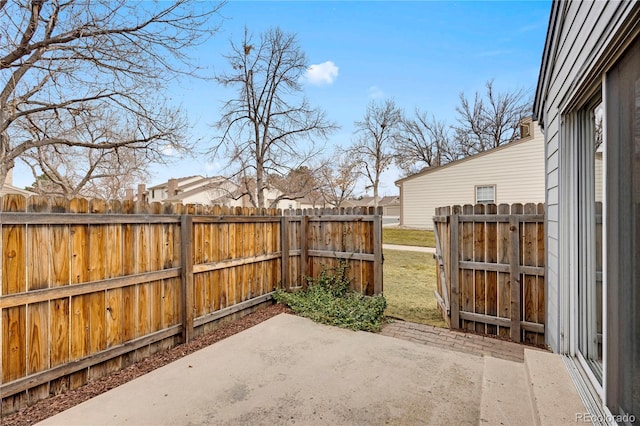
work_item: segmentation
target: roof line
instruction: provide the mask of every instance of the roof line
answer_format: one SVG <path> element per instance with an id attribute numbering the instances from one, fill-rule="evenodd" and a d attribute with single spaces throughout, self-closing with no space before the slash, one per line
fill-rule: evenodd
<path id="1" fill-rule="evenodd" d="M 504 144 L 497 147 L 468 156 L 461 159 L 450 162 L 441 166 L 429 167 L 419 172 L 403 178 L 399 179 L 394 182 L 396 186 L 410 179 L 437 171 L 468 161 L 514 146 L 535 140 L 539 129 L 534 129 L 535 131 L 533 134 L 527 137 L 519 139 L 515 141 Z M 537 123 L 535 120 L 533 123 Z"/>

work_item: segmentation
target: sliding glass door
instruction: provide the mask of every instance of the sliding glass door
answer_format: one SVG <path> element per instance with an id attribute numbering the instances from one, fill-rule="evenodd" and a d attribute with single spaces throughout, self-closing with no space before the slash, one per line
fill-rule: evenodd
<path id="1" fill-rule="evenodd" d="M 605 147 L 603 135 L 603 106 L 599 94 L 578 112 L 576 135 L 578 158 L 577 170 L 578 174 L 577 186 L 578 204 L 577 214 L 578 224 L 578 272 L 577 301 L 578 351 L 581 359 L 598 385 L 602 387 L 603 371 L 603 239 L 602 225 L 604 193 L 603 158 Z"/>
<path id="2" fill-rule="evenodd" d="M 640 419 L 640 38 L 637 38 L 628 48 L 616 64 L 606 73 L 605 96 L 605 122 L 607 146 L 607 204 L 606 208 L 607 260 L 607 343 L 605 389 L 607 405 L 614 414 L 635 416 L 636 420 Z"/>

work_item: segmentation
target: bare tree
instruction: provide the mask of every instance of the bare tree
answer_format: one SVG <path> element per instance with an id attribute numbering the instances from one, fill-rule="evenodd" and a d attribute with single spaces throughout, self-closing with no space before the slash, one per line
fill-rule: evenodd
<path id="1" fill-rule="evenodd" d="M 381 175 L 393 163 L 394 155 L 391 149 L 399 136 L 400 125 L 402 118 L 401 111 L 392 100 L 387 100 L 381 103 L 371 102 L 368 106 L 364 117 L 362 121 L 355 122 L 356 129 L 355 134 L 356 139 L 353 145 L 348 149 L 348 153 L 357 161 L 359 171 L 373 190 L 374 206 L 378 207 L 378 194 Z"/>
<path id="2" fill-rule="evenodd" d="M 276 198 L 271 207 L 275 207 L 278 201 L 282 199 L 296 199 L 305 198 L 309 200 L 314 206 L 322 200 L 322 195 L 320 191 L 321 185 L 318 176 L 322 166 L 315 167 L 311 168 L 307 166 L 303 166 L 290 170 L 288 174 L 284 176 L 277 174 L 268 177 L 270 184 L 275 188 L 282 192 L 282 195 Z"/>
<path id="3" fill-rule="evenodd" d="M 269 185 L 269 175 L 286 176 L 290 170 L 303 166 L 318 153 L 314 138 L 324 139 L 337 127 L 326 119 L 324 111 L 311 107 L 302 94 L 301 81 L 308 67 L 306 56 L 300 47 L 294 34 L 287 34 L 278 28 L 265 31 L 256 42 L 246 29 L 240 45 L 231 41 L 231 53 L 226 56 L 232 70 L 215 77 L 222 86 L 236 88 L 238 96 L 225 103 L 222 116 L 215 125 L 223 132 L 218 142 L 211 151 L 212 155 L 223 154 L 230 160 L 231 175 L 245 182 L 255 181 L 255 185 L 245 185 L 246 194 L 255 207 L 265 207 L 265 192 Z"/>
<path id="4" fill-rule="evenodd" d="M 53 146 L 49 145 L 37 148 L 28 152 L 21 158 L 31 169 L 36 180 L 31 190 L 42 195 L 56 195 L 72 198 L 79 196 L 90 198 L 113 199 L 124 199 L 126 188 L 134 187 L 136 183 L 149 179 L 148 164 L 145 157 L 137 153 L 135 149 L 127 147 L 108 149 L 94 149 L 70 146 Z M 42 176 L 46 179 L 37 179 Z"/>
<path id="5" fill-rule="evenodd" d="M 400 134 L 394 141 L 394 155 L 397 166 L 407 175 L 414 174 L 427 167 L 433 167 L 445 164 L 456 159 L 455 152 L 452 148 L 452 144 L 449 126 L 443 121 L 439 121 L 433 116 L 429 117 L 427 113 L 416 108 L 414 118 L 403 117 L 400 126 Z"/>
<path id="6" fill-rule="evenodd" d="M 200 3 L 194 0 L 176 0 L 170 3 L 137 3 L 124 0 L 53 1 L 33 0 L 16 0 L 11 2 L 0 1 L 0 145 L 0 187 L 17 159 L 31 153 L 31 161 L 38 157 L 36 151 L 45 152 L 64 147 L 75 147 L 105 151 L 128 147 L 150 161 L 163 161 L 163 149 L 184 147 L 184 121 L 179 111 L 168 105 L 164 89 L 167 83 L 181 74 L 192 75 L 197 71 L 187 56 L 188 48 L 207 39 L 217 28 L 209 23 L 221 4 Z M 98 137 L 88 137 L 81 129 L 94 131 L 94 136 L 103 128 L 100 118 L 106 111 L 118 117 L 118 139 L 113 139 L 107 131 Z"/>
<path id="7" fill-rule="evenodd" d="M 320 170 L 320 179 L 322 183 L 321 190 L 322 196 L 326 203 L 339 208 L 345 200 L 349 199 L 353 194 L 358 181 L 358 177 L 357 164 L 346 156 L 342 156 L 340 160 L 334 165 L 327 164 Z"/>
<path id="8" fill-rule="evenodd" d="M 43 195 L 58 195 L 70 198 L 81 196 L 89 198 L 115 199 L 124 197 L 125 189 L 145 180 L 149 177 L 148 170 L 148 156 L 133 146 L 126 145 L 106 148 L 101 148 L 70 145 L 51 144 L 40 146 L 25 152 L 20 159 L 31 168 L 34 178 L 44 175 L 46 180 L 37 180 L 32 190 Z M 87 109 L 78 113 L 87 117 L 80 119 L 75 117 L 75 126 L 68 123 L 63 125 L 57 117 L 39 120 L 38 126 L 30 126 L 22 130 L 30 135 L 32 140 L 45 140 L 47 134 L 64 135 L 66 139 L 91 144 L 98 144 L 101 140 L 116 142 L 131 139 L 133 131 L 121 126 L 120 114 L 110 109 L 94 111 Z"/>
<path id="9" fill-rule="evenodd" d="M 519 138 L 519 125 L 521 120 L 530 114 L 531 103 L 523 89 L 516 90 L 509 92 L 497 92 L 493 86 L 493 80 L 489 80 L 486 84 L 486 94 L 480 95 L 477 91 L 472 102 L 467 99 L 463 92 L 460 96 L 460 104 L 456 109 L 458 115 L 457 120 L 458 124 L 453 127 L 458 150 L 461 156 L 467 156 L 503 145 Z"/>

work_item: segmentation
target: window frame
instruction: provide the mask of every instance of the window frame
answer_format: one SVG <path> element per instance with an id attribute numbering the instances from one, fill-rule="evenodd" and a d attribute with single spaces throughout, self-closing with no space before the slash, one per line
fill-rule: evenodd
<path id="1" fill-rule="evenodd" d="M 497 195 L 497 191 L 496 184 L 485 184 L 481 185 L 474 185 L 474 196 L 475 204 L 496 204 Z M 483 188 L 491 188 L 493 192 L 493 199 L 490 201 L 480 201 L 478 198 L 478 191 Z"/>

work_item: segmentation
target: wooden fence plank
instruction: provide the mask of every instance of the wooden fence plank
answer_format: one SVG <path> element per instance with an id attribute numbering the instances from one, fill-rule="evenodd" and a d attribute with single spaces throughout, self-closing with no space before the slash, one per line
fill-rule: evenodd
<path id="1" fill-rule="evenodd" d="M 542 274 L 537 274 L 538 276 L 537 280 L 538 306 L 538 322 L 542 323 L 546 323 L 546 296 L 545 292 L 546 288 L 546 276 Z M 545 235 L 545 222 L 537 225 L 537 261 L 536 266 L 544 268 L 546 264 Z M 537 211 L 539 214 L 544 213 L 545 208 L 544 204 L 540 203 L 537 206 Z M 537 344 L 542 344 L 546 343 L 544 334 L 538 336 Z"/>
<path id="2" fill-rule="evenodd" d="M 123 340 L 124 317 L 123 288 L 106 289 L 106 347 L 109 348 L 121 344 Z M 107 225 L 107 241 L 110 243 L 107 251 L 107 266 L 106 277 L 111 278 L 117 278 L 123 276 L 123 259 L 124 255 L 123 234 L 123 227 L 120 225 Z M 118 202 L 112 202 L 109 207 L 109 211 L 115 214 L 120 214 L 122 211 L 122 205 Z"/>
<path id="3" fill-rule="evenodd" d="M 486 314 L 486 282 L 485 271 L 477 268 L 474 272 L 474 312 L 480 314 Z M 473 257 L 474 261 L 484 263 L 486 246 L 485 239 L 485 223 L 482 221 L 475 221 L 473 224 Z M 474 207 L 474 215 L 483 215 L 486 207 L 482 204 L 476 204 Z M 486 333 L 486 325 L 482 322 L 476 322 L 475 327 L 476 332 L 482 333 Z"/>
<path id="4" fill-rule="evenodd" d="M 290 277 L 290 267 L 289 263 L 290 259 L 289 250 L 289 223 L 288 216 L 282 216 L 280 226 L 280 242 L 281 262 L 281 278 L 282 287 L 287 290 L 290 290 L 291 286 Z"/>
<path id="5" fill-rule="evenodd" d="M 2 225 L 2 246 L 3 250 L 2 263 L 2 285 L 1 294 L 3 295 L 22 292 L 26 290 L 26 230 L 24 225 L 10 225 L 0 221 Z M 26 201 L 24 197 L 15 195 L 5 195 L 2 199 L 2 204 L 0 207 L 3 212 L 24 212 L 26 209 Z"/>
<path id="6" fill-rule="evenodd" d="M 462 269 L 460 274 L 461 278 L 460 288 L 461 290 L 461 300 L 460 305 L 462 310 L 469 312 L 473 312 L 475 299 L 474 272 L 470 269 Z M 474 257 L 474 224 L 473 220 L 461 221 L 460 261 L 472 261 Z M 464 205 L 462 208 L 463 215 L 470 217 L 473 213 L 473 205 Z M 475 330 L 475 324 L 471 321 L 465 321 L 461 323 L 463 329 Z"/>
<path id="7" fill-rule="evenodd" d="M 448 236 L 446 234 L 448 227 L 448 220 L 444 222 L 434 222 L 434 233 L 436 249 L 435 257 L 437 265 L 436 278 L 436 299 L 442 299 L 443 318 L 450 323 L 450 301 L 449 299 L 450 293 L 447 276 L 448 270 L 446 267 L 449 263 L 446 255 L 448 247 L 443 245 L 443 241 L 447 241 L 448 245 Z M 436 208 L 436 214 L 443 214 L 444 208 Z M 444 239 L 440 236 L 442 233 L 445 238 Z"/>
<path id="8" fill-rule="evenodd" d="M 382 208 L 379 208 L 376 213 L 376 217 L 374 223 L 373 235 L 374 241 L 374 258 L 373 262 L 374 268 L 373 276 L 374 282 L 373 294 L 381 294 L 383 291 L 383 276 L 382 265 L 383 261 L 382 242 Z"/>
<path id="9" fill-rule="evenodd" d="M 70 358 L 70 317 L 69 313 L 70 307 L 70 298 L 60 298 L 50 301 L 50 336 L 51 340 L 50 345 L 50 366 L 54 367 L 68 362 Z"/>
<path id="10" fill-rule="evenodd" d="M 2 370 L 2 381 L 5 382 L 17 379 L 27 374 L 28 365 L 27 360 L 27 338 L 28 328 L 26 307 L 19 306 L 2 310 L 2 337 L 0 351 Z M 0 226 L 2 241 L 0 245 L 3 250 L 0 269 L 0 273 L 2 280 L 0 295 L 4 295 L 21 292 L 27 290 L 27 231 L 25 225 L 8 225 L 0 221 Z M 27 205 L 25 197 L 14 195 L 9 195 L 0 200 L 0 211 L 21 212 L 26 211 Z"/>
<path id="11" fill-rule="evenodd" d="M 193 221 L 192 215 L 183 215 L 181 221 L 181 237 L 182 257 L 181 261 L 182 267 L 182 282 L 181 295 L 182 301 L 181 305 L 182 317 L 182 336 L 183 342 L 187 343 L 191 341 L 193 337 L 194 304 L 193 297 L 193 250 L 192 245 L 193 237 L 192 233 Z"/>
<path id="12" fill-rule="evenodd" d="M 450 300 L 451 304 L 451 327 L 454 329 L 460 329 L 460 319 L 459 315 L 460 307 L 460 297 L 461 299 L 459 284 L 460 275 L 458 261 L 459 263 L 459 223 L 458 219 L 460 212 L 460 206 L 454 206 L 452 210 L 450 233 L 450 272 L 449 274 L 451 282 L 451 296 Z"/>
<path id="13" fill-rule="evenodd" d="M 308 216 L 303 216 L 301 222 L 299 234 L 300 236 L 300 240 L 299 244 L 300 250 L 300 274 L 303 288 L 307 288 L 308 263 L 308 236 L 309 220 Z"/>
<path id="14" fill-rule="evenodd" d="M 154 332 L 162 329 L 163 315 L 163 305 L 162 301 L 164 288 L 162 281 L 158 281 L 149 282 L 150 290 L 150 299 L 151 303 L 150 316 L 151 331 Z M 163 252 L 164 248 L 163 239 L 163 224 L 150 224 L 150 267 L 151 271 L 158 271 L 163 269 L 163 263 L 164 257 Z M 159 203 L 153 203 L 151 206 L 151 212 L 156 215 L 162 213 L 162 205 Z"/>
<path id="15" fill-rule="evenodd" d="M 523 321 L 537 323 L 538 304 L 537 285 L 537 277 L 529 274 L 522 274 L 523 280 L 522 284 L 523 292 L 522 300 L 523 308 Z M 523 249 L 522 258 L 522 265 L 531 266 L 537 266 L 537 249 L 536 245 L 537 239 L 537 224 L 529 222 L 525 219 L 522 225 L 522 245 Z M 537 334 L 532 332 L 524 331 L 524 341 L 532 344 L 537 343 Z M 524 214 L 536 214 L 536 205 L 532 203 L 528 203 L 524 205 Z"/>
<path id="16" fill-rule="evenodd" d="M 27 368 L 26 357 L 26 307 L 23 306 L 2 310 L 2 347 L 3 351 L 2 362 L 2 381 L 5 383 L 17 379 L 26 375 Z"/>
<path id="17" fill-rule="evenodd" d="M 27 227 L 27 247 L 26 251 L 27 255 L 27 290 L 33 290 L 47 288 L 50 282 L 49 275 L 50 257 L 49 259 L 50 244 L 51 240 L 49 227 L 45 225 L 34 225 Z M 46 197 L 35 196 L 28 199 L 28 211 L 33 213 L 42 212 L 48 212 L 50 209 L 50 205 Z"/>
<path id="18" fill-rule="evenodd" d="M 504 318 L 511 318 L 511 284 L 509 271 L 502 272 L 498 271 L 498 316 Z M 509 222 L 497 224 L 498 239 L 497 244 L 498 255 L 497 262 L 500 264 L 510 264 L 509 257 L 510 237 Z M 510 214 L 510 206 L 507 204 L 500 204 L 498 207 L 498 214 Z M 509 337 L 510 333 L 510 328 L 498 327 L 498 334 L 502 337 Z"/>
<path id="19" fill-rule="evenodd" d="M 244 265 L 240 265 L 234 268 L 235 272 L 235 277 L 233 281 L 235 284 L 235 294 L 236 296 L 235 303 L 241 303 L 244 299 Z M 244 248 L 244 229 L 247 225 L 244 223 L 236 224 L 236 236 L 235 240 L 236 246 L 235 252 L 237 257 L 245 257 Z M 265 224 L 266 228 L 270 229 L 270 224 Z"/>
<path id="20" fill-rule="evenodd" d="M 498 273 L 495 271 L 486 270 L 486 311 L 487 315 L 497 317 L 498 283 Z M 485 261 L 489 264 L 496 264 L 498 252 L 497 245 L 498 236 L 497 229 L 498 223 L 487 221 L 485 224 L 486 242 L 485 251 Z M 485 209 L 486 215 L 493 215 L 497 214 L 497 206 L 494 204 L 488 204 Z M 497 335 L 497 326 L 490 324 L 487 327 L 487 333 L 491 335 Z"/>
<path id="21" fill-rule="evenodd" d="M 521 251 L 520 242 L 520 220 L 513 215 L 509 223 L 510 239 L 509 255 L 511 268 L 510 274 L 511 292 L 510 306 L 511 304 L 510 315 L 511 323 L 510 334 L 510 338 L 517 342 L 522 341 L 520 320 L 522 320 L 521 303 L 521 276 L 519 272 L 520 258 Z M 522 204 L 515 204 L 510 207 L 513 214 L 522 214 Z"/>
<path id="22" fill-rule="evenodd" d="M 99 352 L 105 349 L 107 344 L 107 338 L 106 291 L 102 290 L 90 294 L 89 296 L 84 298 L 84 303 L 89 305 L 83 308 L 89 311 L 89 323 L 84 325 L 89 327 L 89 353 L 92 354 Z M 97 281 L 105 279 L 107 267 L 107 256 L 108 248 L 107 233 L 107 226 L 100 224 L 88 226 L 87 231 L 89 243 L 89 271 L 88 275 L 90 281 Z M 89 212 L 92 214 L 102 214 L 106 212 L 107 208 L 106 203 L 102 200 L 91 200 L 89 204 Z M 106 375 L 106 370 L 105 365 L 95 365 L 88 373 L 88 380 L 96 379 Z"/>

